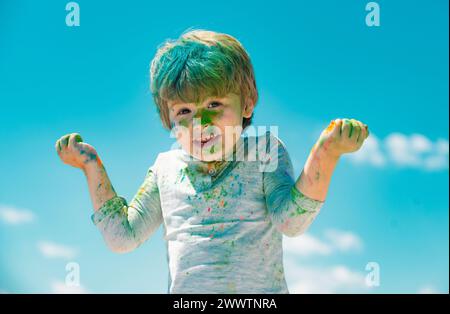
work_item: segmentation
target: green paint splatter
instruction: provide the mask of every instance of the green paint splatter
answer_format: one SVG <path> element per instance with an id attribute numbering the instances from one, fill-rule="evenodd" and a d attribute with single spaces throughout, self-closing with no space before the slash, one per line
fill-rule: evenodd
<path id="1" fill-rule="evenodd" d="M 214 119 L 218 116 L 220 112 L 219 111 L 204 109 L 199 110 L 199 112 L 201 119 L 201 125 L 211 124 L 213 120 Z"/>

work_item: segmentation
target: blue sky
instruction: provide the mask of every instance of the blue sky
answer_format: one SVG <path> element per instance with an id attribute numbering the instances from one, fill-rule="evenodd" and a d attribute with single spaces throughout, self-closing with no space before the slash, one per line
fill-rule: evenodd
<path id="1" fill-rule="evenodd" d="M 149 64 L 159 44 L 168 38 L 175 38 L 188 28 L 201 28 L 228 33 L 239 39 L 250 54 L 255 70 L 260 99 L 256 108 L 254 125 L 278 125 L 280 138 L 286 143 L 298 176 L 314 142 L 331 119 L 346 117 L 355 118 L 369 125 L 371 135 L 361 151 L 342 158 L 335 171 L 325 205 L 317 219 L 305 235 L 285 241 L 285 266 L 290 292 L 321 292 L 408 293 L 449 291 L 448 100 L 448 1 L 380 1 L 380 27 L 368 27 L 365 23 L 367 1 L 275 1 L 264 3 L 253 1 L 204 2 L 200 1 L 130 1 L 123 4 L 113 1 L 80 1 L 80 27 L 66 27 L 66 1 L 22 1 L 3 0 L 0 4 L 0 133 L 2 140 L 0 163 L 0 292 L 142 292 L 163 293 L 167 291 L 167 263 L 162 228 L 138 250 L 123 256 L 110 252 L 90 219 L 92 208 L 85 179 L 81 171 L 62 164 L 54 149 L 54 142 L 65 133 L 77 132 L 100 153 L 116 191 L 130 200 L 159 152 L 169 149 L 173 141 L 162 127 L 149 92 Z M 81 286 L 76 288 L 64 286 L 68 261 L 79 264 Z M 380 278 L 379 285 L 369 288 L 364 283 L 368 262 L 378 263 Z"/>

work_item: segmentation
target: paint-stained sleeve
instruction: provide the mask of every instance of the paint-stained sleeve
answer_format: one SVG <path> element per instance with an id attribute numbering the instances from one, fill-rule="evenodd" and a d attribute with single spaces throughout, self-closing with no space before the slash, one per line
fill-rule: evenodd
<path id="1" fill-rule="evenodd" d="M 283 142 L 269 132 L 270 136 L 266 142 L 267 156 L 270 156 L 270 166 L 263 167 L 263 181 L 266 204 L 271 220 L 278 230 L 287 236 L 292 237 L 299 235 L 306 231 L 319 212 L 324 202 L 312 199 L 303 194 L 296 188 L 292 164 L 289 155 Z"/>
<path id="2" fill-rule="evenodd" d="M 162 216 L 159 191 L 156 177 L 157 173 L 154 165 L 148 169 L 148 170 L 144 181 L 130 203 L 128 204 L 125 198 L 117 196 L 105 202 L 91 217 L 93 222 L 100 230 L 106 243 L 111 250 L 118 253 L 125 253 L 133 250 L 147 240 L 158 228 L 161 224 L 163 219 Z"/>

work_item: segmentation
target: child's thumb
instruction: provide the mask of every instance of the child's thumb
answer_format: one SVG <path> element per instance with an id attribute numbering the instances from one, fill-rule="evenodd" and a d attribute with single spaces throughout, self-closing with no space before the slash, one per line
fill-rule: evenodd
<path id="1" fill-rule="evenodd" d="M 77 133 L 72 133 L 69 138 L 68 145 L 70 147 L 74 148 L 78 142 L 82 142 L 82 140 L 81 136 Z"/>
<path id="2" fill-rule="evenodd" d="M 78 142 L 83 142 L 83 141 L 82 137 L 78 134 L 76 134 L 75 137 L 75 141 Z"/>

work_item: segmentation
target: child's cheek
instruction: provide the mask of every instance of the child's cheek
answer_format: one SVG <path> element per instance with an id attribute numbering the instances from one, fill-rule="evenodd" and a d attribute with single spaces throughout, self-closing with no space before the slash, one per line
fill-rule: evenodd
<path id="1" fill-rule="evenodd" d="M 190 125 L 188 120 L 186 119 L 182 119 L 174 122 L 173 125 L 171 137 L 176 138 L 177 142 L 182 146 L 184 147 L 188 147 L 191 139 L 192 133 Z"/>
<path id="2" fill-rule="evenodd" d="M 222 119 L 223 124 L 221 128 L 223 133 L 223 153 L 228 154 L 233 148 L 237 141 L 241 135 L 242 131 L 242 122 L 239 117 L 233 111 L 223 115 L 223 121 Z"/>
<path id="3" fill-rule="evenodd" d="M 183 118 L 176 122 L 176 125 L 181 128 L 189 128 L 189 126 L 190 120 L 186 118 Z"/>
<path id="4" fill-rule="evenodd" d="M 221 113 L 217 115 L 217 124 L 223 127 L 228 126 L 237 126 L 241 125 L 240 117 L 238 113 L 230 108 L 226 108 L 220 112 Z"/>

